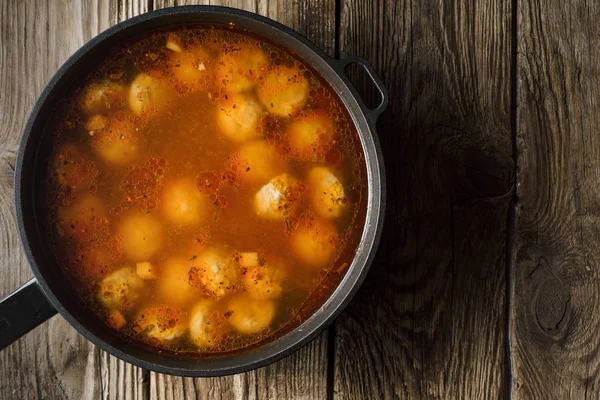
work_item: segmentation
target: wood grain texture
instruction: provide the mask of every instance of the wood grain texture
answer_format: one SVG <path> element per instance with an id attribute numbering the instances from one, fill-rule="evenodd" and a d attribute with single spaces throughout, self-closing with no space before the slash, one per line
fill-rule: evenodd
<path id="1" fill-rule="evenodd" d="M 513 189 L 514 165 L 512 158 L 510 123 L 510 48 L 511 11 L 510 2 L 455 1 L 374 1 L 344 0 L 341 8 L 340 47 L 341 55 L 352 54 L 369 59 L 390 90 L 390 107 L 379 121 L 378 131 L 383 147 L 388 183 L 387 212 L 382 242 L 374 265 L 358 295 L 336 324 L 334 395 L 338 398 L 433 398 L 480 399 L 501 398 L 504 394 L 506 226 L 509 205 Z M 372 91 L 363 90 L 368 97 Z"/>
<path id="2" fill-rule="evenodd" d="M 13 190 L 13 172 L 20 136 L 30 109 L 50 77 L 70 55 L 89 39 L 118 21 L 144 9 L 127 2 L 92 1 L 73 1 L 0 1 L 0 266 L 0 297 L 5 296 L 32 277 L 19 241 L 14 213 Z M 54 399 L 144 399 L 143 371 L 102 352 L 82 337 L 60 317 L 55 317 L 0 353 L 0 399 L 13 399 L 45 398 Z"/>
<path id="3" fill-rule="evenodd" d="M 517 399 L 597 399 L 600 395 L 600 335 L 600 245 L 598 241 L 600 218 L 598 212 L 600 204 L 600 138 L 598 134 L 600 103 L 598 99 L 600 72 L 597 59 L 600 54 L 600 30 L 596 22 L 600 16 L 600 5 L 594 1 L 527 1 L 519 1 L 518 84 L 518 99 L 520 120 L 518 133 L 520 180 L 518 195 L 520 200 L 514 306 L 511 313 L 514 375 L 513 392 Z"/>

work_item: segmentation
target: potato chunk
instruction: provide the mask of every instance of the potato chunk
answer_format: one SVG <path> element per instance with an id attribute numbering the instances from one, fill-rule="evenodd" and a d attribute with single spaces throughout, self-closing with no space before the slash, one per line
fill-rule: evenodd
<path id="1" fill-rule="evenodd" d="M 254 138 L 260 138 L 262 134 L 258 127 L 262 112 L 262 106 L 251 96 L 247 94 L 237 94 L 233 93 L 226 96 L 219 104 L 217 111 L 217 122 L 223 134 L 230 139 L 239 143 L 247 141 Z"/>
<path id="2" fill-rule="evenodd" d="M 239 171 L 238 175 L 241 181 L 250 184 L 264 184 L 272 177 L 279 174 L 284 171 L 285 163 L 283 159 L 271 145 L 263 140 L 256 140 L 242 145 L 236 154 L 235 159 L 237 163 L 236 167 Z"/>
<path id="3" fill-rule="evenodd" d="M 288 125 L 287 133 L 288 141 L 292 151 L 292 155 L 298 159 L 316 161 L 322 158 L 326 152 L 325 148 L 329 145 L 334 138 L 335 134 L 335 125 L 331 119 L 326 115 L 312 113 L 308 113 L 302 115 Z"/>
<path id="4" fill-rule="evenodd" d="M 201 293 L 198 287 L 192 286 L 190 279 L 190 272 L 192 267 L 188 259 L 181 257 L 173 257 L 164 262 L 161 268 L 161 273 L 158 282 L 159 294 L 165 299 L 176 304 L 186 304 L 195 301 L 200 297 Z"/>
<path id="5" fill-rule="evenodd" d="M 307 184 L 312 206 L 316 213 L 325 218 L 336 218 L 340 216 L 347 207 L 347 201 L 342 183 L 330 170 L 324 167 L 314 167 L 309 173 L 307 179 Z"/>
<path id="6" fill-rule="evenodd" d="M 301 192 L 300 181 L 285 173 L 275 177 L 268 183 L 261 188 L 256 194 L 254 200 L 254 208 L 256 213 L 261 216 L 270 219 L 279 220 L 283 219 L 291 213 Z"/>
<path id="7" fill-rule="evenodd" d="M 257 46 L 253 44 L 243 44 L 226 48 L 216 65 L 216 70 L 215 74 L 217 82 L 225 87 L 228 92 L 240 92 L 249 90 L 253 88 L 258 78 L 263 72 L 267 65 L 267 59 L 263 51 Z"/>
<path id="8" fill-rule="evenodd" d="M 315 267 L 325 267 L 331 260 L 336 250 L 338 240 L 339 240 L 337 231 L 334 225 L 325 220 L 316 220 L 300 226 L 293 232 L 291 240 L 292 249 L 298 260 L 305 264 Z"/>
<path id="9" fill-rule="evenodd" d="M 187 322 L 183 317 L 181 310 L 175 307 L 162 305 L 163 306 L 155 306 L 147 307 L 139 312 L 135 320 L 138 328 L 149 338 L 161 342 L 169 342 L 181 336 L 185 333 L 187 326 Z"/>
<path id="10" fill-rule="evenodd" d="M 172 99 L 174 94 L 171 88 L 169 88 L 168 84 L 159 79 L 141 72 L 131 83 L 129 93 L 129 107 L 135 114 L 139 115 L 144 114 L 148 115 L 159 112 L 167 107 Z"/>
<path id="11" fill-rule="evenodd" d="M 123 85 L 107 80 L 99 82 L 92 82 L 82 92 L 79 103 L 82 110 L 86 115 L 103 114 L 107 114 L 109 111 L 118 109 L 124 107 L 127 96 L 127 90 Z"/>
<path id="12" fill-rule="evenodd" d="M 228 304 L 227 309 L 231 314 L 228 319 L 232 327 L 242 334 L 255 334 L 260 332 L 264 329 L 268 328 L 275 314 L 275 303 L 270 300 L 260 300 L 254 299 L 246 294 L 241 294 L 232 298 Z"/>
<path id="13" fill-rule="evenodd" d="M 260 101 L 268 112 L 274 115 L 282 117 L 292 117 L 298 114 L 307 101 L 309 92 L 309 82 L 297 69 L 285 66 L 281 66 L 272 69 L 260 82 L 257 89 L 257 95 Z"/>
<path id="14" fill-rule="evenodd" d="M 150 259 L 160 248 L 162 244 L 162 226 L 153 216 L 149 214 L 136 213 L 124 218 L 118 230 L 118 235 L 121 239 L 124 251 L 127 255 L 135 260 L 141 261 Z"/>
<path id="15" fill-rule="evenodd" d="M 104 306 L 110 309 L 116 309 L 123 310 L 131 308 L 140 297 L 144 282 L 135 273 L 131 267 L 124 267 L 106 276 L 100 283 L 97 298 Z"/>
<path id="16" fill-rule="evenodd" d="M 208 199 L 199 192 L 193 179 L 187 179 L 183 178 L 169 183 L 163 188 L 162 195 L 162 203 L 161 207 L 166 218 L 170 221 L 179 225 L 185 225 L 198 224 L 204 221 L 207 215 Z"/>

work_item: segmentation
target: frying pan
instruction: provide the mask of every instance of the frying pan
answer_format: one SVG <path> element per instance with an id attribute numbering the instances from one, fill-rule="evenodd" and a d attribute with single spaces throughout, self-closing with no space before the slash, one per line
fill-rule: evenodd
<path id="1" fill-rule="evenodd" d="M 82 335 L 107 352 L 137 366 L 163 373 L 185 376 L 218 376 L 242 372 L 263 366 L 289 355 L 310 341 L 338 316 L 356 292 L 366 275 L 375 253 L 382 227 L 385 203 L 385 181 L 381 151 L 375 132 L 375 122 L 388 104 L 387 92 L 370 65 L 359 57 L 350 57 L 339 60 L 331 58 L 309 41 L 294 31 L 274 21 L 252 13 L 230 8 L 210 6 L 189 6 L 157 10 L 125 21 L 108 29 L 87 43 L 65 62 L 48 83 L 34 106 L 24 130 L 17 160 L 15 175 L 15 200 L 19 234 L 31 268 L 35 277 L 0 302 L 0 350 L 58 312 Z M 343 279 L 322 307 L 299 326 L 272 342 L 239 353 L 204 359 L 184 357 L 163 353 L 131 343 L 113 333 L 76 303 L 62 284 L 56 261 L 49 251 L 37 214 L 41 213 L 36 204 L 35 198 L 43 178 L 44 158 L 51 142 L 46 126 L 59 100 L 70 88 L 76 77 L 89 70 L 112 48 L 133 37 L 173 26 L 199 23 L 233 25 L 266 38 L 296 54 L 321 75 L 339 96 L 356 126 L 365 157 L 368 180 L 368 197 L 365 224 L 356 254 Z M 373 109 L 367 108 L 346 75 L 345 68 L 351 64 L 363 66 L 381 96 L 381 102 Z"/>

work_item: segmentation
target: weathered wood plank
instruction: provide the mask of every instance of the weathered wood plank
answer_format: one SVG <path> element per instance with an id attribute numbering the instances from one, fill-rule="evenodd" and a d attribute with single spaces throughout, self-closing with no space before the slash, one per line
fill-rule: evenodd
<path id="1" fill-rule="evenodd" d="M 122 19 L 144 10 L 131 2 L 87 1 L 47 2 L 0 2 L 0 105 L 0 206 L 0 297 L 6 295 L 32 277 L 19 242 L 14 214 L 13 189 L 13 169 L 20 136 L 29 111 L 47 81 L 60 65 L 79 47 L 96 34 Z M 0 399 L 44 398 L 91 399 L 144 398 L 143 371 L 107 355 L 82 337 L 60 317 L 55 317 L 14 344 L 0 354 Z"/>
<path id="2" fill-rule="evenodd" d="M 600 167 L 600 139 L 598 132 L 600 105 L 598 98 L 600 75 L 597 59 L 600 54 L 600 29 L 596 22 L 600 16 L 600 5 L 594 1 L 543 1 L 528 0 L 519 2 L 518 82 L 519 126 L 518 132 L 520 181 L 518 195 L 520 200 L 514 298 L 514 306 L 511 314 L 514 375 L 513 398 L 576 399 L 598 398 L 600 387 L 599 369 L 600 365 L 600 247 L 598 243 Z"/>
<path id="3" fill-rule="evenodd" d="M 375 264 L 357 296 L 336 324 L 334 395 L 339 398 L 486 398 L 500 398 L 503 393 L 504 371 L 506 220 L 514 183 L 510 125 L 510 54 L 511 2 L 446 1 L 440 0 L 410 1 L 374 1 L 344 0 L 341 8 L 340 47 L 341 55 L 355 54 L 370 60 L 389 88 L 390 106 L 378 125 L 386 162 L 388 189 L 388 207 L 383 237 Z"/>
<path id="4" fill-rule="evenodd" d="M 275 399 L 318 399 L 326 397 L 327 390 L 328 353 L 327 331 L 311 343 L 296 353 L 281 361 L 258 370 L 223 378 L 181 378 L 151 373 L 150 386 L 150 399 L 234 399 Z M 331 55 L 333 55 L 335 42 L 335 3 L 324 0 L 313 0 L 298 2 L 256 1 L 252 0 L 227 0 L 225 1 L 210 1 L 210 5 L 220 5 L 244 9 L 272 18 L 302 33 Z M 193 4 L 208 4 L 208 1 L 170 1 L 154 0 L 154 9 L 176 5 Z"/>

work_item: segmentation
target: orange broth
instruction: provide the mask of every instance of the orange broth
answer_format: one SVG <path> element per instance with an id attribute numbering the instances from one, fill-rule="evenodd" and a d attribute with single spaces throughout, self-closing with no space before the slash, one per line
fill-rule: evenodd
<path id="1" fill-rule="evenodd" d="M 356 130 L 340 99 L 322 78 L 299 58 L 264 39 L 240 30 L 216 26 L 191 26 L 151 34 L 124 44 L 106 57 L 91 73 L 76 83 L 59 108 L 50 127 L 56 140 L 48 163 L 44 204 L 50 242 L 65 282 L 74 298 L 116 332 L 135 343 L 179 354 L 208 356 L 228 353 L 269 342 L 296 327 L 320 308 L 342 279 L 355 254 L 365 220 L 367 192 L 365 162 Z"/>

